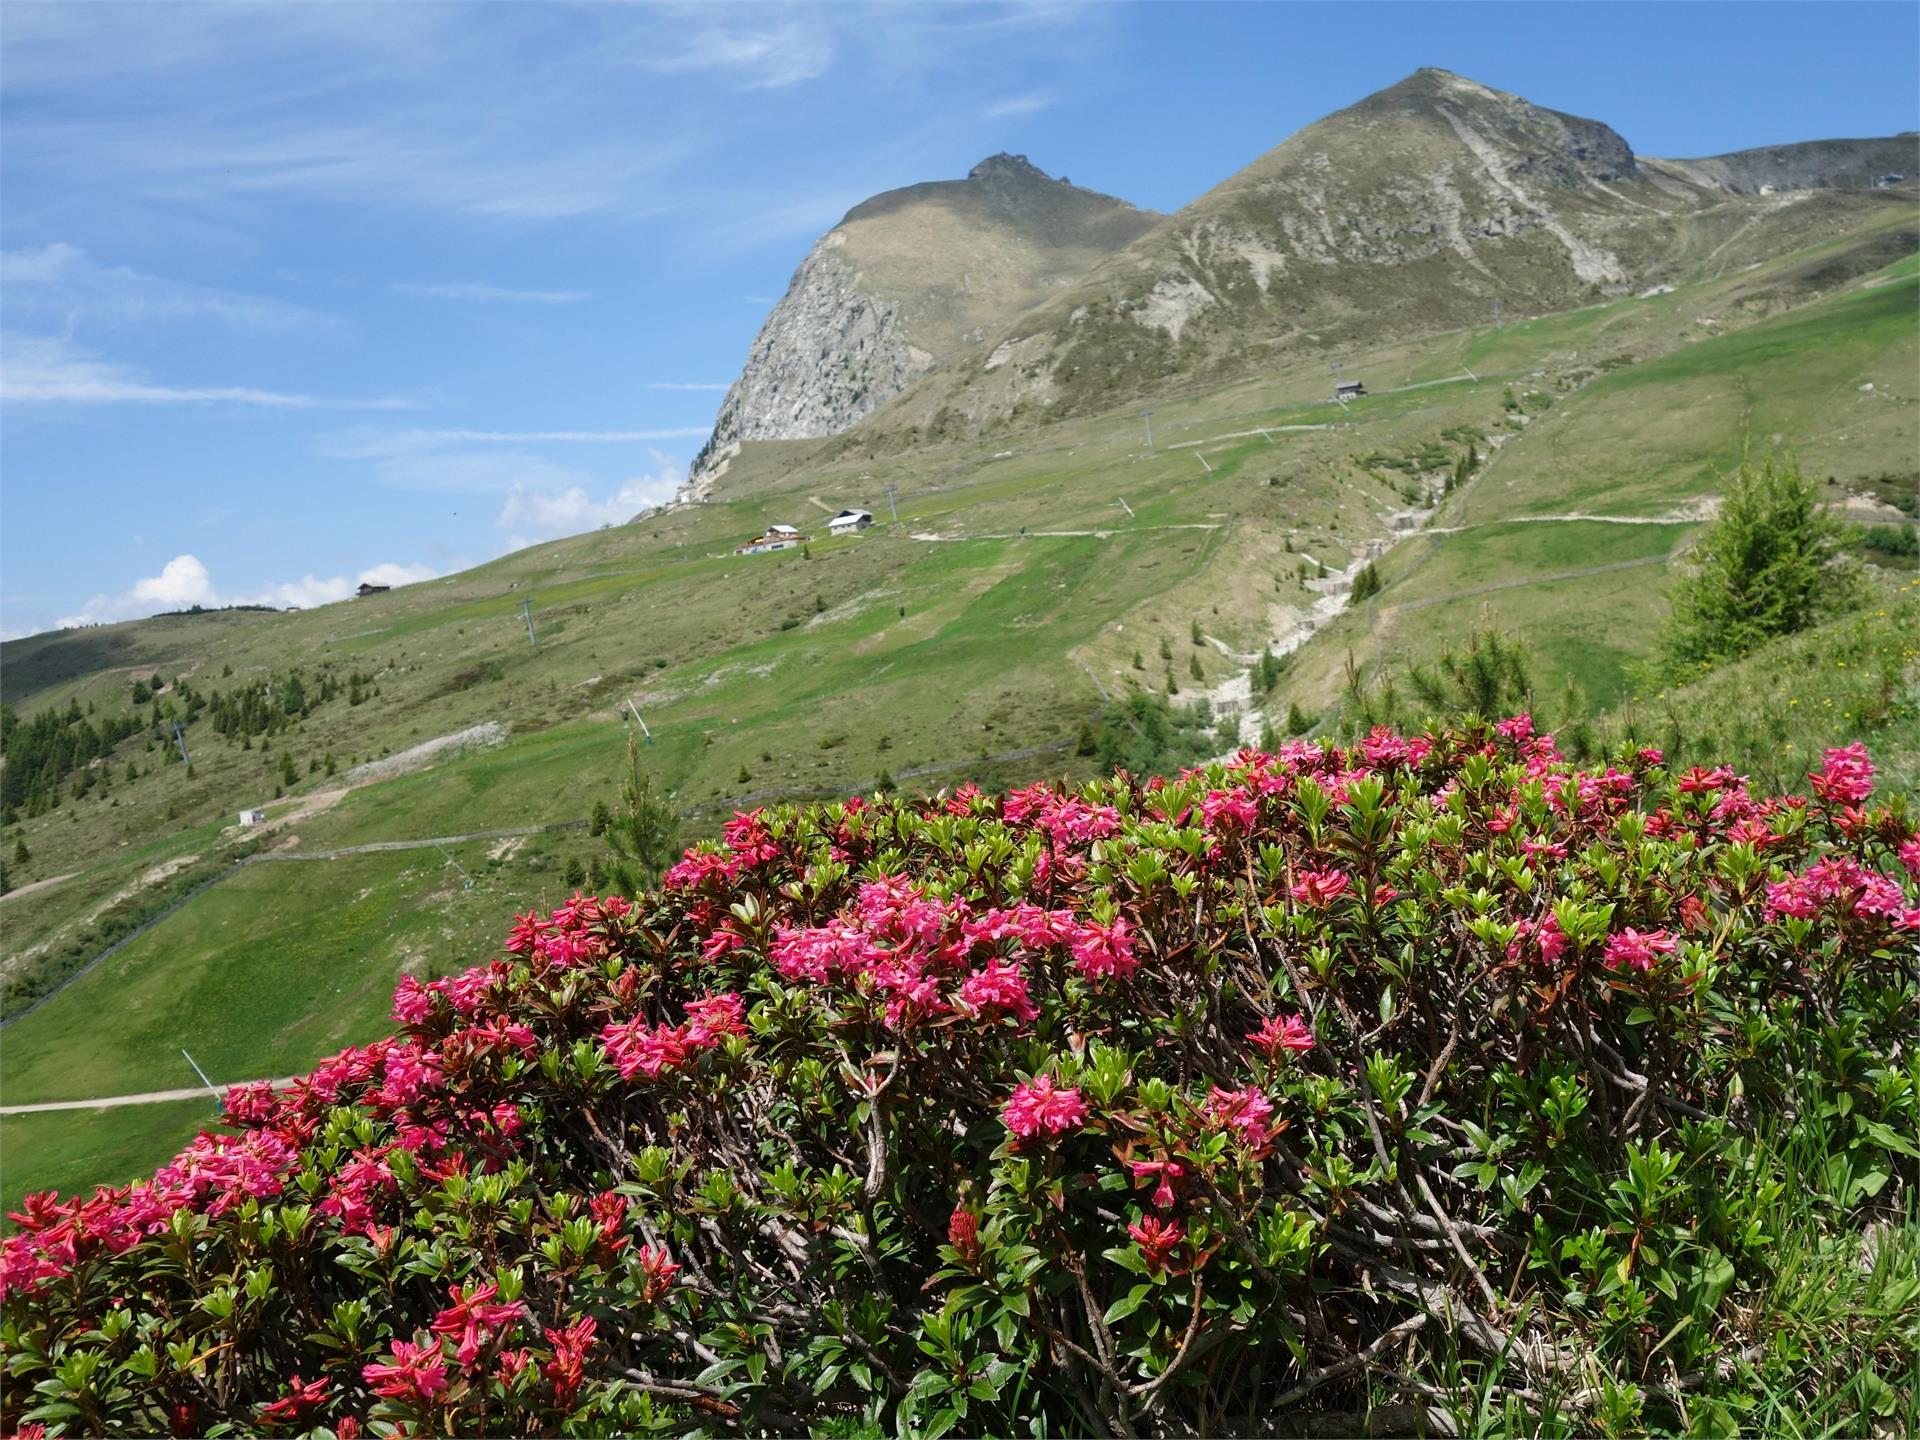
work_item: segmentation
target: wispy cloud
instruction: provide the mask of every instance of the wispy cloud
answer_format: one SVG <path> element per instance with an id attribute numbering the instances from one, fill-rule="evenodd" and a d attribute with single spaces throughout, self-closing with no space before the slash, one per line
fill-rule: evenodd
<path id="1" fill-rule="evenodd" d="M 704 437 L 711 427 L 686 426 L 635 430 L 586 430 L 502 431 L 471 429 L 412 429 L 382 432 L 359 431 L 336 437 L 322 446 L 322 453 L 336 459 L 377 460 L 416 455 L 467 445 L 483 446 L 645 444 L 668 440 Z"/>
<path id="2" fill-rule="evenodd" d="M 816 236 L 838 223 L 848 211 L 867 197 L 847 189 L 829 193 L 805 195 L 769 206 L 760 207 L 709 227 L 699 235 L 700 244 L 709 251 L 736 251 L 770 241 L 799 236 Z"/>
<path id="3" fill-rule="evenodd" d="M 97 593 L 75 612 L 54 622 L 57 629 L 127 620 L 197 606 L 212 608 L 236 604 L 308 607 L 345 599 L 362 583 L 398 586 L 433 578 L 440 572 L 425 564 L 380 563 L 352 577 L 319 578 L 309 574 L 297 580 L 273 583 L 252 591 L 225 593 L 216 586 L 206 564 L 189 552 L 172 558 L 157 575 L 137 579 L 129 588 L 116 594 Z"/>
<path id="4" fill-rule="evenodd" d="M 726 382 L 687 382 L 657 381 L 647 383 L 645 388 L 651 391 L 724 391 L 731 387 Z"/>
<path id="5" fill-rule="evenodd" d="M 779 89 L 819 77 L 832 67 L 836 48 L 830 30 L 805 13 L 783 23 L 758 29 L 716 26 L 700 29 L 670 49 L 634 55 L 630 63 L 657 72 L 713 72 L 731 76 L 742 89 Z"/>
<path id="6" fill-rule="evenodd" d="M 1043 111 L 1056 103 L 1053 96 L 1045 94 L 1031 94 L 1004 99 L 987 105 L 981 112 L 982 118 L 991 119 L 1028 116 Z"/>
<path id="7" fill-rule="evenodd" d="M 13 324 L 38 316 L 68 331 L 87 325 L 126 327 L 207 320 L 232 329 L 289 333 L 347 330 L 340 317 L 270 298 L 153 275 L 128 267 L 101 264 L 75 244 L 54 243 L 0 252 L 0 287 L 4 287 L 7 311 Z"/>
<path id="8" fill-rule="evenodd" d="M 284 409 L 334 408 L 411 409 L 411 401 L 388 398 L 355 399 L 322 397 L 243 386 L 166 384 L 151 382 L 125 367 L 92 356 L 61 339 L 7 334 L 0 337 L 0 403 L 16 405 L 55 404 L 223 404 Z"/>
<path id="9" fill-rule="evenodd" d="M 591 298 L 589 292 L 576 290 L 515 289 L 483 283 L 452 283 L 430 284 L 396 283 L 390 288 L 400 294 L 424 298 L 485 303 L 527 303 L 551 305 L 575 304 Z"/>

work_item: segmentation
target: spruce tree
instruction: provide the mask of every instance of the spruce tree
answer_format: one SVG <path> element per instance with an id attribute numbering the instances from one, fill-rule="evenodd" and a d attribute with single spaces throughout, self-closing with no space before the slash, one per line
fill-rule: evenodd
<path id="1" fill-rule="evenodd" d="M 1863 589 L 1858 569 L 1841 549 L 1843 529 L 1820 505 L 1816 484 L 1802 475 L 1797 458 L 1768 456 L 1758 469 L 1745 459 L 1726 487 L 1720 512 L 1691 552 L 1692 569 L 1671 590 L 1672 610 L 1661 634 L 1661 653 L 1668 678 L 1678 680 L 1707 667 L 1739 658 L 1769 640 L 1797 632 L 1860 604 Z"/>

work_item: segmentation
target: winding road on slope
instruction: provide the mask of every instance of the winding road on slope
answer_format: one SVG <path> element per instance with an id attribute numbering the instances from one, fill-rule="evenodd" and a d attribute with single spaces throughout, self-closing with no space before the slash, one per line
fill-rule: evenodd
<path id="1" fill-rule="evenodd" d="M 197 1085 L 177 1089 L 137 1093 L 96 1099 L 43 1102 L 0 1107 L 0 1116 L 115 1108 L 134 1105 L 163 1103 L 201 1098 L 213 1100 L 223 1099 L 228 1086 L 219 1087 L 217 1093 L 210 1093 L 206 1086 Z M 267 1082 L 277 1089 L 292 1085 L 297 1077 L 282 1077 Z M 237 1085 L 261 1082 L 232 1082 Z"/>

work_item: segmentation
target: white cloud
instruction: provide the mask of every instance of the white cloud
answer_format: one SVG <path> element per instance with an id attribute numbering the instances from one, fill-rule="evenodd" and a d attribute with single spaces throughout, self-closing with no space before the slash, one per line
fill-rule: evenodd
<path id="1" fill-rule="evenodd" d="M 508 288 L 477 282 L 430 284 L 396 283 L 391 287 L 396 293 L 424 298 L 491 303 L 529 303 L 553 305 L 574 304 L 591 298 L 589 292 L 573 290 L 559 291 Z"/>
<path id="2" fill-rule="evenodd" d="M 684 477 L 672 458 L 654 451 L 655 472 L 627 478 L 612 494 L 596 499 L 582 483 L 558 488 L 530 483 L 517 484 L 507 497 L 497 521 L 508 534 L 510 547 L 517 549 L 542 541 L 591 530 L 607 524 L 622 524 L 644 509 L 671 499 Z"/>
<path id="3" fill-rule="evenodd" d="M 74 614 L 57 620 L 54 628 L 67 628 L 126 620 L 198 606 L 209 609 L 234 604 L 308 607 L 337 601 L 352 595 L 360 582 L 396 586 L 433 578 L 440 572 L 423 564 L 381 563 L 360 572 L 353 580 L 345 577 L 317 578 L 309 574 L 297 580 L 270 584 L 257 590 L 222 596 L 204 563 L 192 554 L 182 554 L 167 562 L 158 575 L 139 579 L 129 589 L 116 595 L 96 594 Z"/>
<path id="4" fill-rule="evenodd" d="M 983 118 L 990 119 L 1027 116 L 1043 111 L 1055 103 L 1053 97 L 1043 94 L 1032 94 L 1005 99 L 988 105 L 981 112 Z"/>
<path id="5" fill-rule="evenodd" d="M 10 318 L 16 322 L 26 315 L 50 315 L 64 332 L 85 324 L 132 326 L 208 319 L 235 329 L 290 333 L 346 330 L 345 323 L 337 317 L 274 299 L 166 278 L 125 267 L 102 265 L 77 246 L 59 242 L 42 246 L 0 252 L 0 277 Z"/>
<path id="6" fill-rule="evenodd" d="M 816 78 L 830 69 L 834 59 L 833 39 L 826 31 L 800 18 L 783 24 L 759 30 L 715 27 L 700 29 L 670 53 L 655 52 L 633 58 L 640 67 L 663 72 L 730 72 L 744 89 L 781 88 Z"/>
<path id="7" fill-rule="evenodd" d="M 158 576 L 138 580 L 127 594 L 126 601 L 134 607 L 169 608 L 186 608 L 196 604 L 207 605 L 219 603 L 207 569 L 197 558 L 189 554 L 183 554 L 168 562 Z"/>
<path id="8" fill-rule="evenodd" d="M 409 409 L 412 402 L 396 399 L 334 399 L 241 386 L 183 386 L 152 383 L 128 368 L 95 357 L 62 338 L 8 334 L 0 335 L 0 404 L 227 404 L 284 409 L 329 408 Z"/>
<path id="9" fill-rule="evenodd" d="M 650 382 L 644 387 L 651 391 L 724 391 L 730 388 L 729 383 L 719 382 Z"/>

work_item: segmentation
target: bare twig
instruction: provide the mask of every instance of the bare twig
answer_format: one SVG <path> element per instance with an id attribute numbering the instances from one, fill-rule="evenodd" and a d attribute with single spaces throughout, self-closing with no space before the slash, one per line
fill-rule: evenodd
<path id="1" fill-rule="evenodd" d="M 1360 1351 L 1310 1372 L 1298 1383 L 1272 1402 L 1272 1410 L 1279 1410 L 1295 1403 L 1325 1385 L 1363 1368 L 1388 1347 L 1423 1328 L 1431 1318 L 1427 1313 L 1420 1313 L 1389 1329 Z"/>

